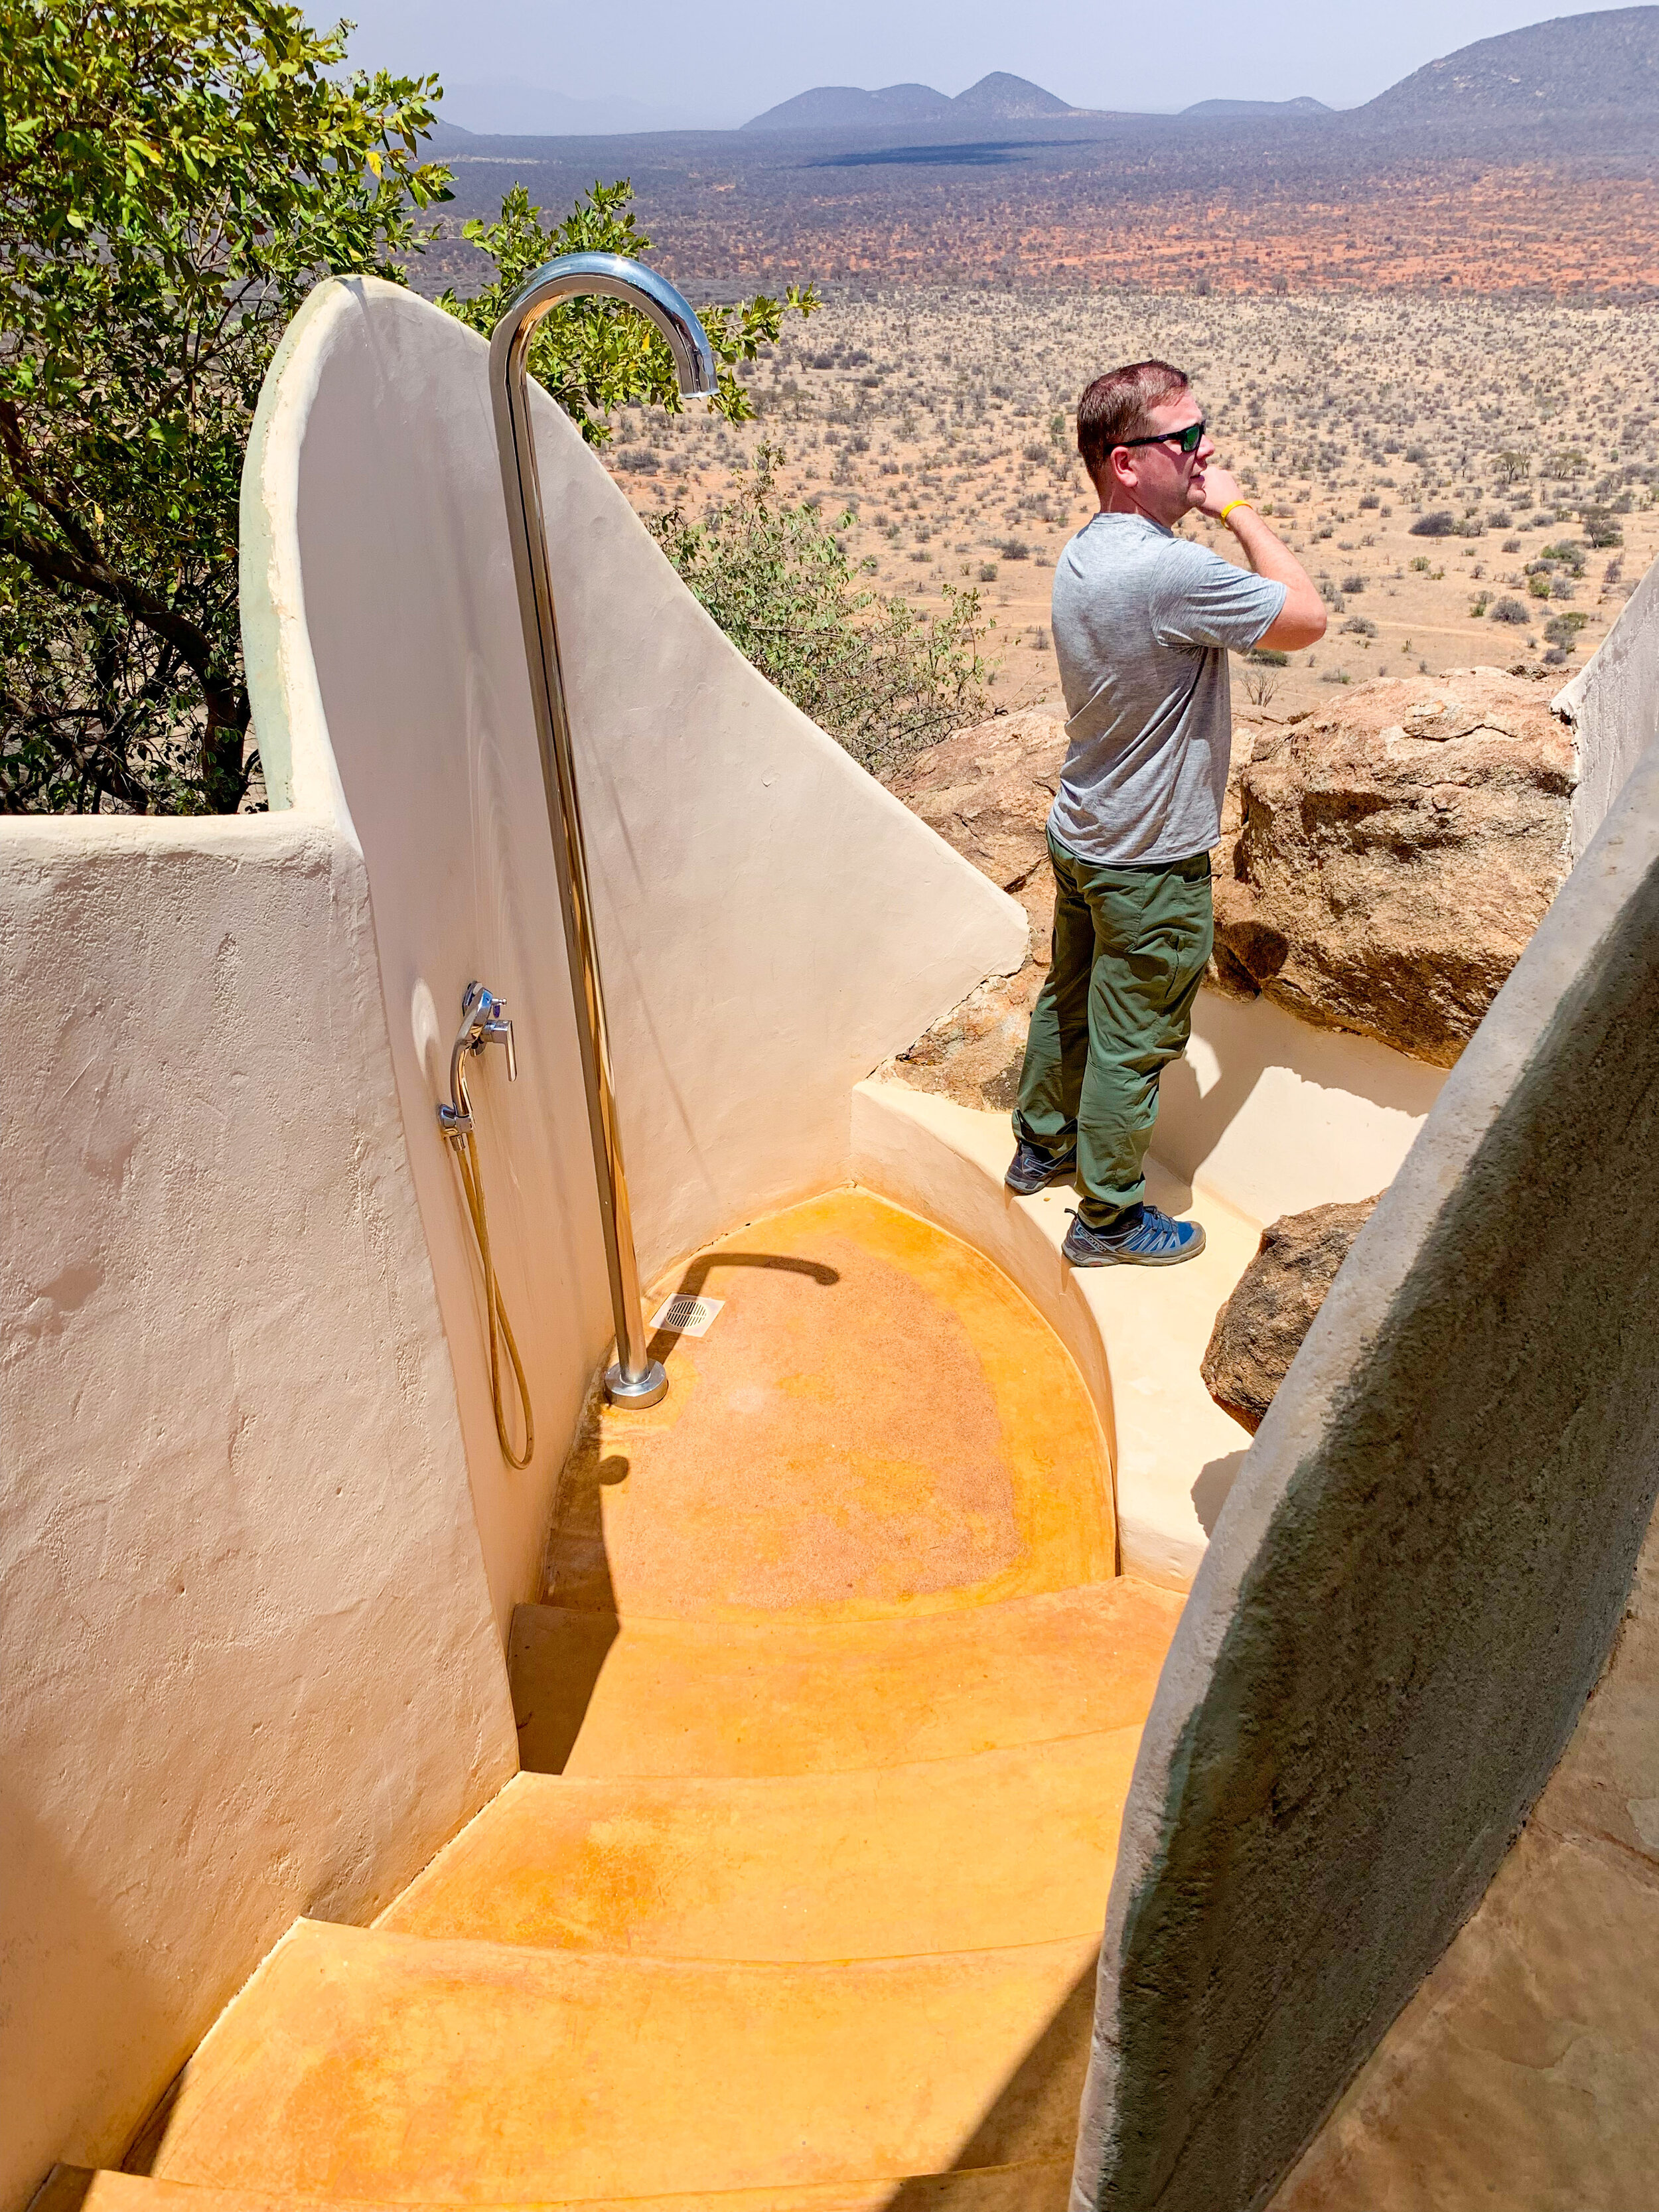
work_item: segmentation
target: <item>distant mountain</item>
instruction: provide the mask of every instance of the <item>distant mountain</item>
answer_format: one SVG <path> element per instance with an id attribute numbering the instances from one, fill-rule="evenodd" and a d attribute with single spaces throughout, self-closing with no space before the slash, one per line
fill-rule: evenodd
<path id="1" fill-rule="evenodd" d="M 1006 72 L 993 72 L 953 99 L 924 84 L 900 84 L 874 91 L 849 87 L 817 87 L 750 118 L 742 128 L 755 131 L 829 131 L 934 123 L 1021 121 L 1080 112 L 1042 88 Z"/>
<path id="2" fill-rule="evenodd" d="M 1273 118 L 1315 118 L 1329 116 L 1338 112 L 1311 96 L 1300 96 L 1285 100 L 1262 100 L 1219 98 L 1209 99 L 1191 105 L 1179 112 L 1184 118 L 1206 119 L 1245 118 L 1254 117 Z"/>
<path id="3" fill-rule="evenodd" d="M 1006 72 L 992 72 L 961 94 L 951 104 L 952 112 L 977 119 L 1000 122 L 1036 119 L 1079 112 L 1063 100 L 1034 83 Z"/>
<path id="4" fill-rule="evenodd" d="M 953 104 L 947 95 L 922 84 L 899 84 L 873 91 L 850 87 L 829 86 L 812 88 L 753 118 L 742 127 L 751 130 L 837 130 L 930 121 L 947 114 Z"/>
<path id="5" fill-rule="evenodd" d="M 1347 112 L 1357 118 L 1393 125 L 1606 108 L 1659 111 L 1659 6 L 1640 6 L 1558 18 L 1472 44 L 1413 73 L 1360 108 Z"/>

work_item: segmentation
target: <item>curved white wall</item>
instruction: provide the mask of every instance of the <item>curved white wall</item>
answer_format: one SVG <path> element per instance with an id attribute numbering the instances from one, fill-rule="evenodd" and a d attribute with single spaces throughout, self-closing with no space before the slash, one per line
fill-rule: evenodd
<path id="1" fill-rule="evenodd" d="M 243 610 L 257 722 L 277 795 L 334 812 L 364 854 L 407 1137 L 456 1370 L 477 1516 L 499 1621 L 533 1591 L 552 1488 L 586 1385 L 611 1329 L 550 842 L 527 687 L 482 339 L 398 287 L 357 280 L 321 285 L 295 320 L 270 380 L 245 479 Z M 695 602 L 564 415 L 538 394 L 538 450 L 641 1265 L 652 1273 L 743 1220 L 847 1176 L 851 1086 L 985 976 L 1024 957 L 1024 916 L 758 676 Z M 516 1023 L 521 1080 L 510 1091 L 496 1060 L 475 1082 L 495 1254 L 526 1358 L 542 1443 L 526 1475 L 503 1469 L 491 1421 L 478 1298 L 452 1166 L 433 1118 L 464 986 L 477 975 L 505 994 Z"/>

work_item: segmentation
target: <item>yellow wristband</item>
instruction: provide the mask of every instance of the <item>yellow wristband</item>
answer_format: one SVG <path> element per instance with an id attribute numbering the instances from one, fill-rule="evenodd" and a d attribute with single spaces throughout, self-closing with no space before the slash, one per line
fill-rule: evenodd
<path id="1" fill-rule="evenodd" d="M 1239 498 L 1226 504 L 1219 513 L 1218 520 L 1224 523 L 1231 514 L 1242 506 L 1255 511 L 1251 502 L 1243 498 Z"/>

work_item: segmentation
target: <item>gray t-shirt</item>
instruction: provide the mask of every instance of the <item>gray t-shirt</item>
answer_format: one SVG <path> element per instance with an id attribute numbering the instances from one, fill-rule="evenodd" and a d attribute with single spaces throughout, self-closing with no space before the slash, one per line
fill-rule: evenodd
<path id="1" fill-rule="evenodd" d="M 1067 710 L 1069 749 L 1048 824 L 1059 844 L 1080 859 L 1106 866 L 1146 866 L 1188 859 L 1216 843 L 1230 760 L 1231 722 L 1227 650 L 1253 647 L 1281 611 L 1288 588 L 1231 563 L 1136 514 L 1097 514 L 1064 550 L 1056 571 L 1053 597 L 1053 632 Z"/>

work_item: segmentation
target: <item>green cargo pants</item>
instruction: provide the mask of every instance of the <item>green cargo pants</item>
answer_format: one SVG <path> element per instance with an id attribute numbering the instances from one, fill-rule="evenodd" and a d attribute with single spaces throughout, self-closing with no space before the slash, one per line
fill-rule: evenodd
<path id="1" fill-rule="evenodd" d="M 1183 1052 L 1190 1034 L 1192 1007 L 1212 949 L 1213 921 L 1208 853 L 1162 867 L 1110 868 L 1078 859 L 1049 837 L 1056 895 L 1050 971 L 1033 1009 L 1014 1120 L 1016 1134 L 1051 1155 L 1078 1146 L 1079 1216 L 1090 1226 L 1102 1226 L 1144 1197 L 1143 1163 L 1157 1117 L 1159 1072 Z"/>

